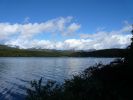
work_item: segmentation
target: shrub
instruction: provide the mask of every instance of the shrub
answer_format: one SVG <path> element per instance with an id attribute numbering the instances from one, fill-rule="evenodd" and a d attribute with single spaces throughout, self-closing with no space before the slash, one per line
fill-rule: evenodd
<path id="1" fill-rule="evenodd" d="M 58 82 L 49 81 L 44 85 L 42 85 L 42 77 L 38 82 L 36 81 L 32 81 L 31 84 L 32 88 L 27 90 L 28 96 L 27 94 L 27 99 L 30 100 L 132 100 L 132 92 L 131 92 L 133 88 L 131 83 L 133 80 L 132 76 L 133 76 L 133 51 L 133 39 L 132 37 L 132 42 L 128 49 L 127 47 L 129 53 L 126 55 L 124 59 L 115 60 L 115 61 L 107 65 L 99 64 L 96 65 L 88 68 L 81 73 L 81 74 L 75 76 L 74 75 L 72 79 L 64 80 L 66 81 L 62 84 L 60 85 L 56 83 Z"/>

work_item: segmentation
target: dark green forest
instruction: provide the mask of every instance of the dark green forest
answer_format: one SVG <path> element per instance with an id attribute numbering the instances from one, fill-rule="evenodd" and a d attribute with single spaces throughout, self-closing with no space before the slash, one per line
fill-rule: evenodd
<path id="1" fill-rule="evenodd" d="M 124 57 L 127 53 L 128 52 L 127 49 L 115 49 L 117 48 L 111 49 L 98 50 L 90 51 L 81 51 L 65 50 L 55 50 L 39 49 L 21 49 L 13 47 L 11 47 L 4 45 L 0 45 L 0 57 Z"/>
<path id="2" fill-rule="evenodd" d="M 51 81 L 46 81 L 48 82 L 44 84 L 42 81 L 43 80 L 42 77 L 39 81 L 33 80 L 35 81 L 31 81 L 31 88 L 27 89 L 27 95 L 26 99 L 29 100 L 133 100 L 132 92 L 133 88 L 133 83 L 132 85 L 133 77 L 133 36 L 132 36 L 131 40 L 131 44 L 126 48 L 127 52 L 123 57 L 114 61 L 107 65 L 99 64 L 97 64 L 88 68 L 78 75 L 73 76 L 73 78 L 71 79 L 65 80 L 64 83 L 60 84 L 57 83 L 59 82 Z M 133 34 L 133 30 L 132 33 Z"/>

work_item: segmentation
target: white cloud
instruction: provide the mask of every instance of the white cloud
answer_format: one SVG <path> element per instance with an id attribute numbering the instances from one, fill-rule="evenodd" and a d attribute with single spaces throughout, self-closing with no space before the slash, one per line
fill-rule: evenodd
<path id="1" fill-rule="evenodd" d="M 67 31 L 68 29 L 68 32 L 74 32 L 80 28 L 80 25 L 76 24 L 77 23 L 73 23 L 68 27 Z"/>
<path id="2" fill-rule="evenodd" d="M 10 36 L 16 34 L 19 30 L 19 26 L 20 25 L 16 24 L 2 23 L 0 23 L 0 40 L 3 39 L 5 39 Z"/>
<path id="3" fill-rule="evenodd" d="M 130 44 L 130 39 L 131 35 L 114 35 L 107 37 L 107 36 L 101 39 L 102 38 L 94 39 L 69 39 L 62 41 L 58 41 L 42 40 L 31 40 L 21 41 L 23 40 L 9 41 L 5 43 L 9 45 L 13 45 L 20 46 L 22 48 L 35 48 L 52 49 L 71 50 L 69 49 L 74 50 L 80 50 L 97 49 L 114 48 L 124 48 L 128 45 Z"/>
<path id="4" fill-rule="evenodd" d="M 126 26 L 119 30 L 115 31 L 108 32 L 104 31 L 100 31 L 96 33 L 90 34 L 80 34 L 80 37 L 86 39 L 90 39 L 93 41 L 90 43 L 92 46 L 92 48 L 97 49 L 112 48 L 124 48 L 130 44 L 130 40 L 131 36 L 130 32 L 131 30 L 131 26 L 127 25 L 129 26 Z"/>
<path id="5" fill-rule="evenodd" d="M 76 34 L 76 32 L 80 29 L 81 25 L 76 23 L 72 22 L 72 17 L 68 17 L 64 18 L 65 17 L 62 17 L 50 20 L 40 23 L 29 23 L 21 24 L 15 23 L 17 24 L 4 23 L 0 23 L 0 40 L 6 40 L 4 43 L 8 45 L 17 46 L 18 46 L 21 48 L 34 48 L 53 49 L 72 49 L 81 50 L 96 49 L 115 48 L 123 48 L 129 45 L 130 43 L 131 33 L 130 35 L 131 26 L 127 25 L 124 27 L 118 30 L 114 30 L 109 32 L 105 31 L 103 31 L 103 28 L 99 28 L 96 33 L 87 34 L 83 33 L 83 34 Z M 57 33 L 64 36 L 65 35 L 69 36 L 72 34 L 76 35 L 76 37 L 79 35 L 80 35 L 79 38 L 75 39 L 68 39 L 60 41 L 52 41 L 44 39 L 38 40 L 40 39 L 34 38 L 33 40 L 33 37 L 40 34 L 50 33 L 55 34 Z M 12 36 L 16 36 L 16 38 L 12 38 Z"/>
<path id="6" fill-rule="evenodd" d="M 59 33 L 63 35 L 65 33 L 69 34 L 76 31 L 80 28 L 80 25 L 75 23 L 70 22 L 72 21 L 72 17 L 67 17 L 65 18 L 61 17 L 59 18 L 58 18 L 46 21 L 47 22 L 37 23 L 27 23 L 21 24 L 15 23 L 17 24 L 4 23 L 0 23 L 0 39 L 7 38 L 12 35 L 18 33 L 19 33 L 19 38 L 24 38 L 22 39 L 28 38 L 28 39 L 33 37 L 33 36 L 37 34 L 44 33 L 44 34 L 48 32 L 49 33 Z"/>
<path id="7" fill-rule="evenodd" d="M 24 20 L 24 23 L 29 23 L 30 18 L 28 17 L 27 16 Z"/>

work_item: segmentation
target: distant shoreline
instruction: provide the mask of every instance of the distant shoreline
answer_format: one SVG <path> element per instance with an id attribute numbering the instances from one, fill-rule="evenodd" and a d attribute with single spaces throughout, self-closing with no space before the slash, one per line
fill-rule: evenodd
<path id="1" fill-rule="evenodd" d="M 121 49 L 117 48 L 107 49 L 100 50 L 86 51 L 81 50 L 77 51 L 71 50 L 56 50 L 40 49 L 22 49 L 11 47 L 4 45 L 0 45 L 0 57 L 90 57 L 105 58 L 112 58 L 121 57 L 125 57 L 126 54 L 127 56 L 127 51 L 128 53 L 127 49 Z"/>

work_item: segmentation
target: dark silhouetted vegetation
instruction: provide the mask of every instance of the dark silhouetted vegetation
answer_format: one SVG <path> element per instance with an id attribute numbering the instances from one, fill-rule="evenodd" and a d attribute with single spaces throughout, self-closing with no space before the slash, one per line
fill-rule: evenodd
<path id="1" fill-rule="evenodd" d="M 128 50 L 126 49 L 119 49 L 113 48 L 115 49 L 106 49 L 91 51 L 92 52 L 87 52 L 81 51 L 83 52 L 80 51 L 74 52 L 71 54 L 72 56 L 81 57 L 125 57 L 126 54 L 127 56 Z"/>
<path id="2" fill-rule="evenodd" d="M 124 57 L 127 53 L 128 52 L 127 49 L 106 49 L 102 50 L 86 51 L 81 51 L 65 50 L 56 50 L 40 49 L 21 49 L 13 47 L 11 47 L 4 45 L 0 45 L 0 57 Z"/>
<path id="3" fill-rule="evenodd" d="M 133 38 L 132 36 L 132 41 L 131 45 L 127 48 L 128 52 L 125 56 L 125 57 L 114 61 L 107 65 L 99 64 L 90 67 L 81 73 L 81 74 L 75 76 L 74 75 L 72 79 L 66 80 L 65 81 L 62 85 L 60 85 L 57 83 L 52 81 L 48 81 L 47 83 L 42 85 L 42 78 L 38 81 L 33 81 L 31 82 L 32 88 L 27 90 L 27 94 L 28 93 L 26 98 L 29 100 L 132 100 L 132 94 L 133 86 L 132 84 L 133 78 Z"/>

